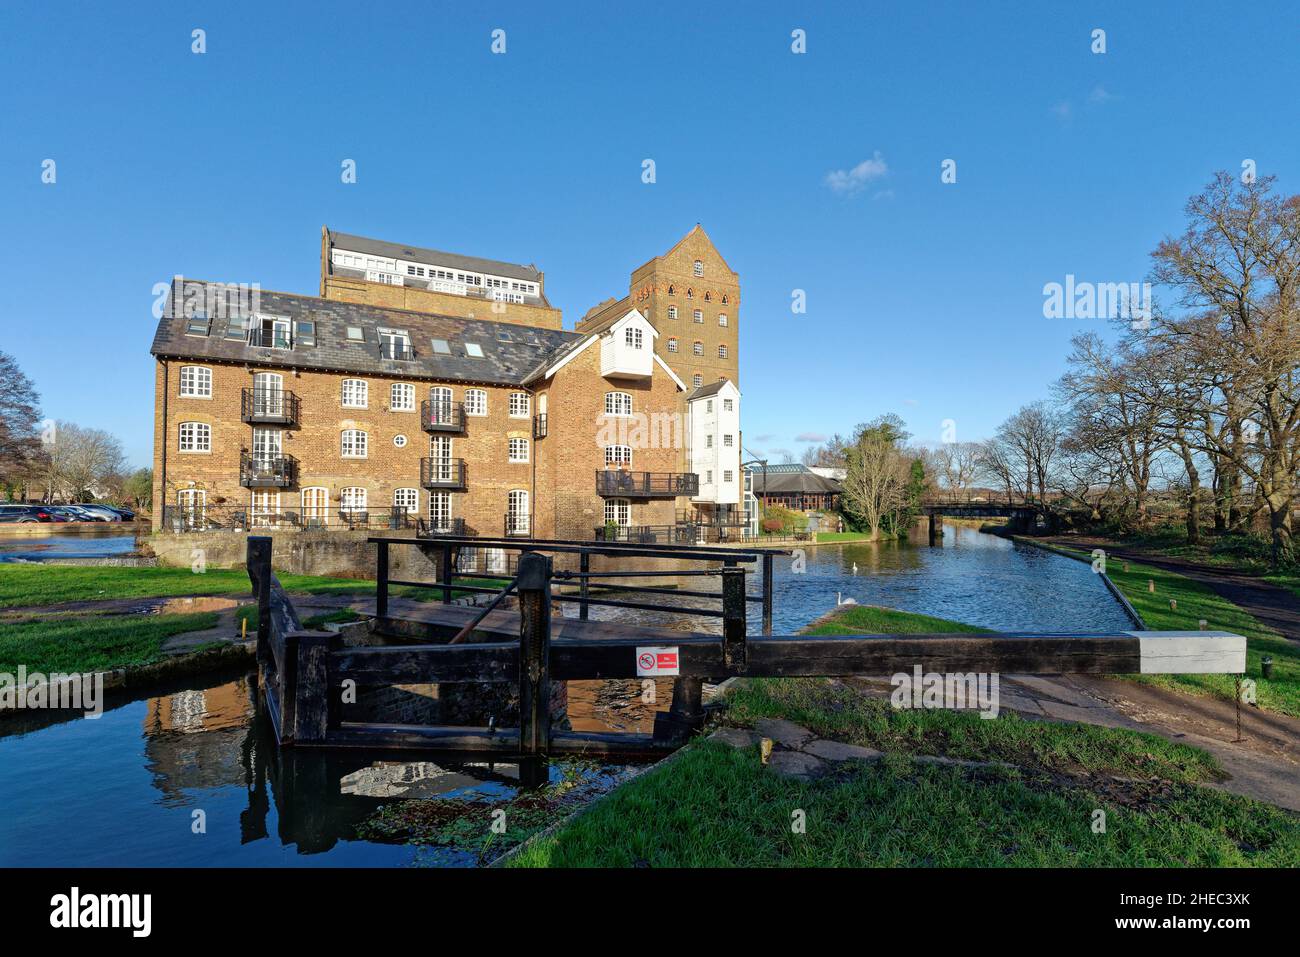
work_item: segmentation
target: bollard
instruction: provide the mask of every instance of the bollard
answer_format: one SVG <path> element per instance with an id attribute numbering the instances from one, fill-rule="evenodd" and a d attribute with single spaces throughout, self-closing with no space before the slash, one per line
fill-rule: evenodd
<path id="1" fill-rule="evenodd" d="M 1154 580 L 1149 578 L 1148 583 L 1148 589 L 1149 593 L 1155 593 L 1156 589 Z"/>

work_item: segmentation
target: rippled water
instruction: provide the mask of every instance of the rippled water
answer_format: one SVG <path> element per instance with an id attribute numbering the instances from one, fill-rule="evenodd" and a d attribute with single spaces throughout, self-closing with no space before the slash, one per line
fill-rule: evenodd
<path id="1" fill-rule="evenodd" d="M 50 724 L 48 717 L 0 718 L 0 866 L 102 866 L 467 865 L 475 860 L 467 851 L 382 843 L 357 838 L 357 825 L 388 801 L 417 797 L 505 799 L 517 792 L 517 765 L 397 760 L 390 754 L 277 749 L 246 677 L 191 681 L 187 687 L 120 704 L 96 720 L 79 719 Z M 836 595 L 1010 631 L 1109 631 L 1133 627 L 1089 565 L 962 527 L 948 526 L 942 548 L 908 543 L 807 548 L 805 571 L 794 573 L 792 556 L 776 561 L 774 634 L 791 633 L 835 606 Z M 648 731 L 655 711 L 669 706 L 671 685 L 662 681 L 657 705 L 644 706 L 639 682 L 584 682 L 571 684 L 570 709 L 574 727 Z M 670 624 L 668 615 L 597 607 L 592 617 L 636 623 Z M 676 627 L 715 630 L 717 619 L 678 617 Z M 194 833 L 195 811 L 203 811 L 207 833 Z M 682 580 L 685 588 L 704 588 L 698 578 Z M 756 605 L 751 630 L 760 630 Z M 683 605 L 715 602 L 680 599 Z"/>
<path id="2" fill-rule="evenodd" d="M 49 536 L 17 539 L 0 538 L 0 562 L 33 561 L 66 558 L 96 558 L 127 554 L 134 550 L 135 544 L 134 526 L 126 526 L 131 530 L 96 533 L 79 533 L 68 532 Z"/>

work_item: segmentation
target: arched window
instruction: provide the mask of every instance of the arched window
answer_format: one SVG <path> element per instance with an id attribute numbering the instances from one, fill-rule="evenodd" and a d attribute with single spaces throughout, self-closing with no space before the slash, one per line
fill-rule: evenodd
<path id="1" fill-rule="evenodd" d="M 328 524 L 329 494 L 328 489 L 323 487 L 309 487 L 301 490 L 301 507 L 303 524 L 307 527 L 322 527 Z"/>
<path id="2" fill-rule="evenodd" d="M 509 416 L 517 418 L 526 418 L 530 416 L 531 412 L 530 394 L 523 392 L 511 392 L 509 396 Z"/>
<path id="3" fill-rule="evenodd" d="M 391 385 L 389 409 L 394 412 L 405 411 L 415 411 L 415 387 L 408 383 L 395 383 Z"/>
<path id="4" fill-rule="evenodd" d="M 356 379 L 344 379 L 342 383 L 342 390 L 341 403 L 344 408 L 366 408 L 368 404 L 368 384 L 366 380 Z"/>
<path id="5" fill-rule="evenodd" d="M 704 296 L 704 300 L 706 303 L 712 301 L 711 292 L 707 291 Z"/>
<path id="6" fill-rule="evenodd" d="M 676 294 L 674 285 L 670 284 L 668 288 L 668 295 L 673 296 Z"/>
<path id="7" fill-rule="evenodd" d="M 693 274 L 697 277 L 702 277 L 704 274 L 704 269 L 702 261 L 696 259 L 693 264 Z"/>
<path id="8" fill-rule="evenodd" d="M 411 516 L 418 514 L 419 491 L 414 488 L 396 488 L 393 493 L 393 507 Z"/>
<path id="9" fill-rule="evenodd" d="M 367 509 L 367 489 L 360 487 L 348 487 L 342 489 L 340 493 L 340 513 L 347 519 L 353 521 L 360 519 Z"/>
<path id="10" fill-rule="evenodd" d="M 465 414 L 473 416 L 486 416 L 488 412 L 487 391 L 480 389 L 465 389 Z"/>
<path id="11" fill-rule="evenodd" d="M 686 298 L 693 299 L 694 294 L 693 293 L 693 288 L 688 287 L 686 294 Z"/>
<path id="12" fill-rule="evenodd" d="M 180 397 L 189 397 L 210 399 L 212 395 L 212 370 L 206 367 L 196 366 L 183 366 L 180 371 Z"/>
<path id="13" fill-rule="evenodd" d="M 605 394 L 605 411 L 606 415 L 628 416 L 632 414 L 632 395 L 624 392 L 611 392 Z"/>
<path id="14" fill-rule="evenodd" d="M 341 438 L 341 455 L 345 458 L 366 458 L 368 454 L 368 434 L 362 430 L 351 429 L 342 431 Z"/>
<path id="15" fill-rule="evenodd" d="M 513 490 L 508 493 L 505 529 L 507 535 L 528 535 L 530 527 L 528 502 L 529 494 L 526 490 Z"/>
<path id="16" fill-rule="evenodd" d="M 630 502 L 626 499 L 615 498 L 606 500 L 604 506 L 604 518 L 606 525 L 611 523 L 621 526 L 626 526 L 630 524 L 631 510 Z"/>

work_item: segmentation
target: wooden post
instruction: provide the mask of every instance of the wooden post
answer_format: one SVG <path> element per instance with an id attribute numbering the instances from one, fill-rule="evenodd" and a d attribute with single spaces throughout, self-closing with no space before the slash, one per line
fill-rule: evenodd
<path id="1" fill-rule="evenodd" d="M 549 676 L 550 654 L 552 561 L 550 557 L 536 552 L 528 552 L 520 556 L 517 574 L 517 587 L 520 617 L 519 680 L 520 752 L 526 760 L 521 767 L 521 779 L 527 776 L 532 784 L 545 781 L 546 756 L 549 749 L 550 725 L 550 685 Z"/>
<path id="2" fill-rule="evenodd" d="M 292 732 L 293 740 L 300 743 L 319 743 L 324 741 L 329 724 L 329 693 L 327 669 L 330 635 L 326 633 L 303 631 L 290 634 L 286 641 L 293 649 L 294 686 L 293 691 L 294 702 Z"/>
<path id="3" fill-rule="evenodd" d="M 376 617 L 380 619 L 386 618 L 388 614 L 389 582 L 389 559 L 388 542 L 380 540 L 377 545 L 376 588 Z"/>
<path id="4" fill-rule="evenodd" d="M 764 553 L 762 564 L 762 634 L 769 637 L 772 632 L 773 571 L 774 563 L 774 556 L 770 553 Z"/>
<path id="5" fill-rule="evenodd" d="M 441 553 L 439 569 L 439 580 L 442 584 L 442 600 L 444 604 L 450 604 L 452 590 L 451 586 L 452 580 L 452 549 L 450 544 L 443 544 Z"/>
<path id="6" fill-rule="evenodd" d="M 744 570 L 736 566 L 734 561 L 729 560 L 725 564 L 723 571 L 723 626 L 724 660 L 729 667 L 743 666 L 746 660 L 746 611 Z"/>
<path id="7" fill-rule="evenodd" d="M 269 637 L 271 624 L 270 603 L 271 591 L 270 584 L 271 574 L 272 540 L 269 536 L 249 536 L 247 540 L 247 556 L 246 561 L 248 574 L 253 585 L 259 613 L 257 633 L 257 661 L 264 662 L 270 654 L 269 645 Z"/>
<path id="8" fill-rule="evenodd" d="M 580 620 L 589 620 L 589 606 L 586 600 L 589 596 L 589 579 L 582 576 L 579 580 L 580 602 Z M 590 553 L 583 550 L 580 554 L 580 572 L 584 576 L 590 572 Z"/>
<path id="9" fill-rule="evenodd" d="M 934 546 L 942 542 L 942 515 L 932 510 L 929 515 L 928 540 L 929 545 Z"/>

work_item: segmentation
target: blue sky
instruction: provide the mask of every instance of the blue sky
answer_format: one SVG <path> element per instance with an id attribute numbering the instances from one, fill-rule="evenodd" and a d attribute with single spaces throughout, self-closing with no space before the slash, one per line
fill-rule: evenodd
<path id="1" fill-rule="evenodd" d="M 919 440 L 938 441 L 943 420 L 955 419 L 958 439 L 982 438 L 1019 405 L 1043 396 L 1062 369 L 1070 335 L 1102 323 L 1044 319 L 1042 287 L 1071 273 L 1083 281 L 1128 282 L 1145 278 L 1149 252 L 1165 233 L 1181 230 L 1183 202 L 1219 168 L 1237 170 L 1248 157 L 1289 192 L 1300 191 L 1300 76 L 1296 4 L 1064 3 L 730 4 L 360 4 L 6 4 L 0 15 L 0 216 L 7 248 L 0 260 L 0 348 L 13 354 L 41 390 L 45 415 L 117 432 L 134 464 L 148 464 L 151 449 L 153 286 L 176 273 L 308 294 L 317 291 L 320 226 L 540 266 L 568 327 L 600 298 L 626 293 L 629 270 L 667 249 L 698 220 L 742 278 L 740 370 L 747 446 L 775 455 L 887 411 L 902 414 Z M 791 314 L 792 289 L 807 291 L 807 314 Z M 357 161 L 358 183 L 340 183 L 342 160 Z M 940 183 L 942 160 L 957 161 L 957 183 Z M 207 53 L 191 53 L 192 29 L 206 30 Z M 57 161 L 57 183 L 41 184 L 41 162 Z M 506 54 L 489 51 L 494 28 L 506 30 Z M 806 30 L 807 53 L 790 52 L 793 29 Z M 1106 30 L 1106 53 L 1090 52 L 1092 29 Z M 644 158 L 656 160 L 657 183 L 641 183 Z"/>

